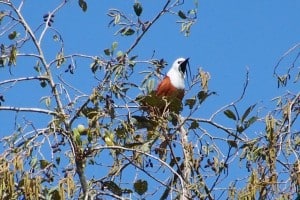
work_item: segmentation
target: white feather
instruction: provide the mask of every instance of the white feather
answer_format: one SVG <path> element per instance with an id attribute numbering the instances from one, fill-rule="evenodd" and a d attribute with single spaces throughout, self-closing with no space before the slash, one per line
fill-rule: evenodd
<path id="1" fill-rule="evenodd" d="M 183 58 L 179 58 L 177 59 L 176 59 L 171 68 L 168 72 L 167 75 L 169 77 L 172 84 L 172 85 L 178 89 L 184 89 L 185 87 L 185 85 L 184 80 L 185 76 L 183 72 L 179 70 L 179 66 L 181 62 L 185 61 L 185 59 Z"/>

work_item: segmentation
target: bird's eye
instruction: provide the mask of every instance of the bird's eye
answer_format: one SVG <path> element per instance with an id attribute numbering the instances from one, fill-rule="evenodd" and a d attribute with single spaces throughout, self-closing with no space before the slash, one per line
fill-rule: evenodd
<path id="1" fill-rule="evenodd" d="M 181 64 L 182 62 L 183 61 L 178 61 L 178 64 Z"/>

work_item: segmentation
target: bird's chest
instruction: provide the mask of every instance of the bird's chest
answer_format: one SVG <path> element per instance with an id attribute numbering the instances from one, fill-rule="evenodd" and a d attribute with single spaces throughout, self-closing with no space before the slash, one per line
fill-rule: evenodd
<path id="1" fill-rule="evenodd" d="M 176 88 L 178 89 L 182 89 L 182 91 L 185 87 L 184 81 L 183 77 L 179 76 L 174 76 L 170 78 L 171 85 Z"/>

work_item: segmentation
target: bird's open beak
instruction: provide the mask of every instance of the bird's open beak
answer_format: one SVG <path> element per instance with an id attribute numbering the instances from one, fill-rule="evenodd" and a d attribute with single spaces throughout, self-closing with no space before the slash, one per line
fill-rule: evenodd
<path id="1" fill-rule="evenodd" d="M 183 73 L 183 75 L 186 71 L 187 65 L 189 62 L 189 58 L 186 59 L 180 64 L 180 68 Z"/>

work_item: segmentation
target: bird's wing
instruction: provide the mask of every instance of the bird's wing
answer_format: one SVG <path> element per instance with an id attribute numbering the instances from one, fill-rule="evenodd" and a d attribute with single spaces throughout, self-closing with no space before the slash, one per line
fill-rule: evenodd
<path id="1" fill-rule="evenodd" d="M 156 94 L 158 95 L 156 96 L 164 96 L 171 95 L 172 91 L 176 90 L 177 89 L 173 87 L 171 83 L 170 79 L 167 75 L 160 83 L 157 88 Z"/>

